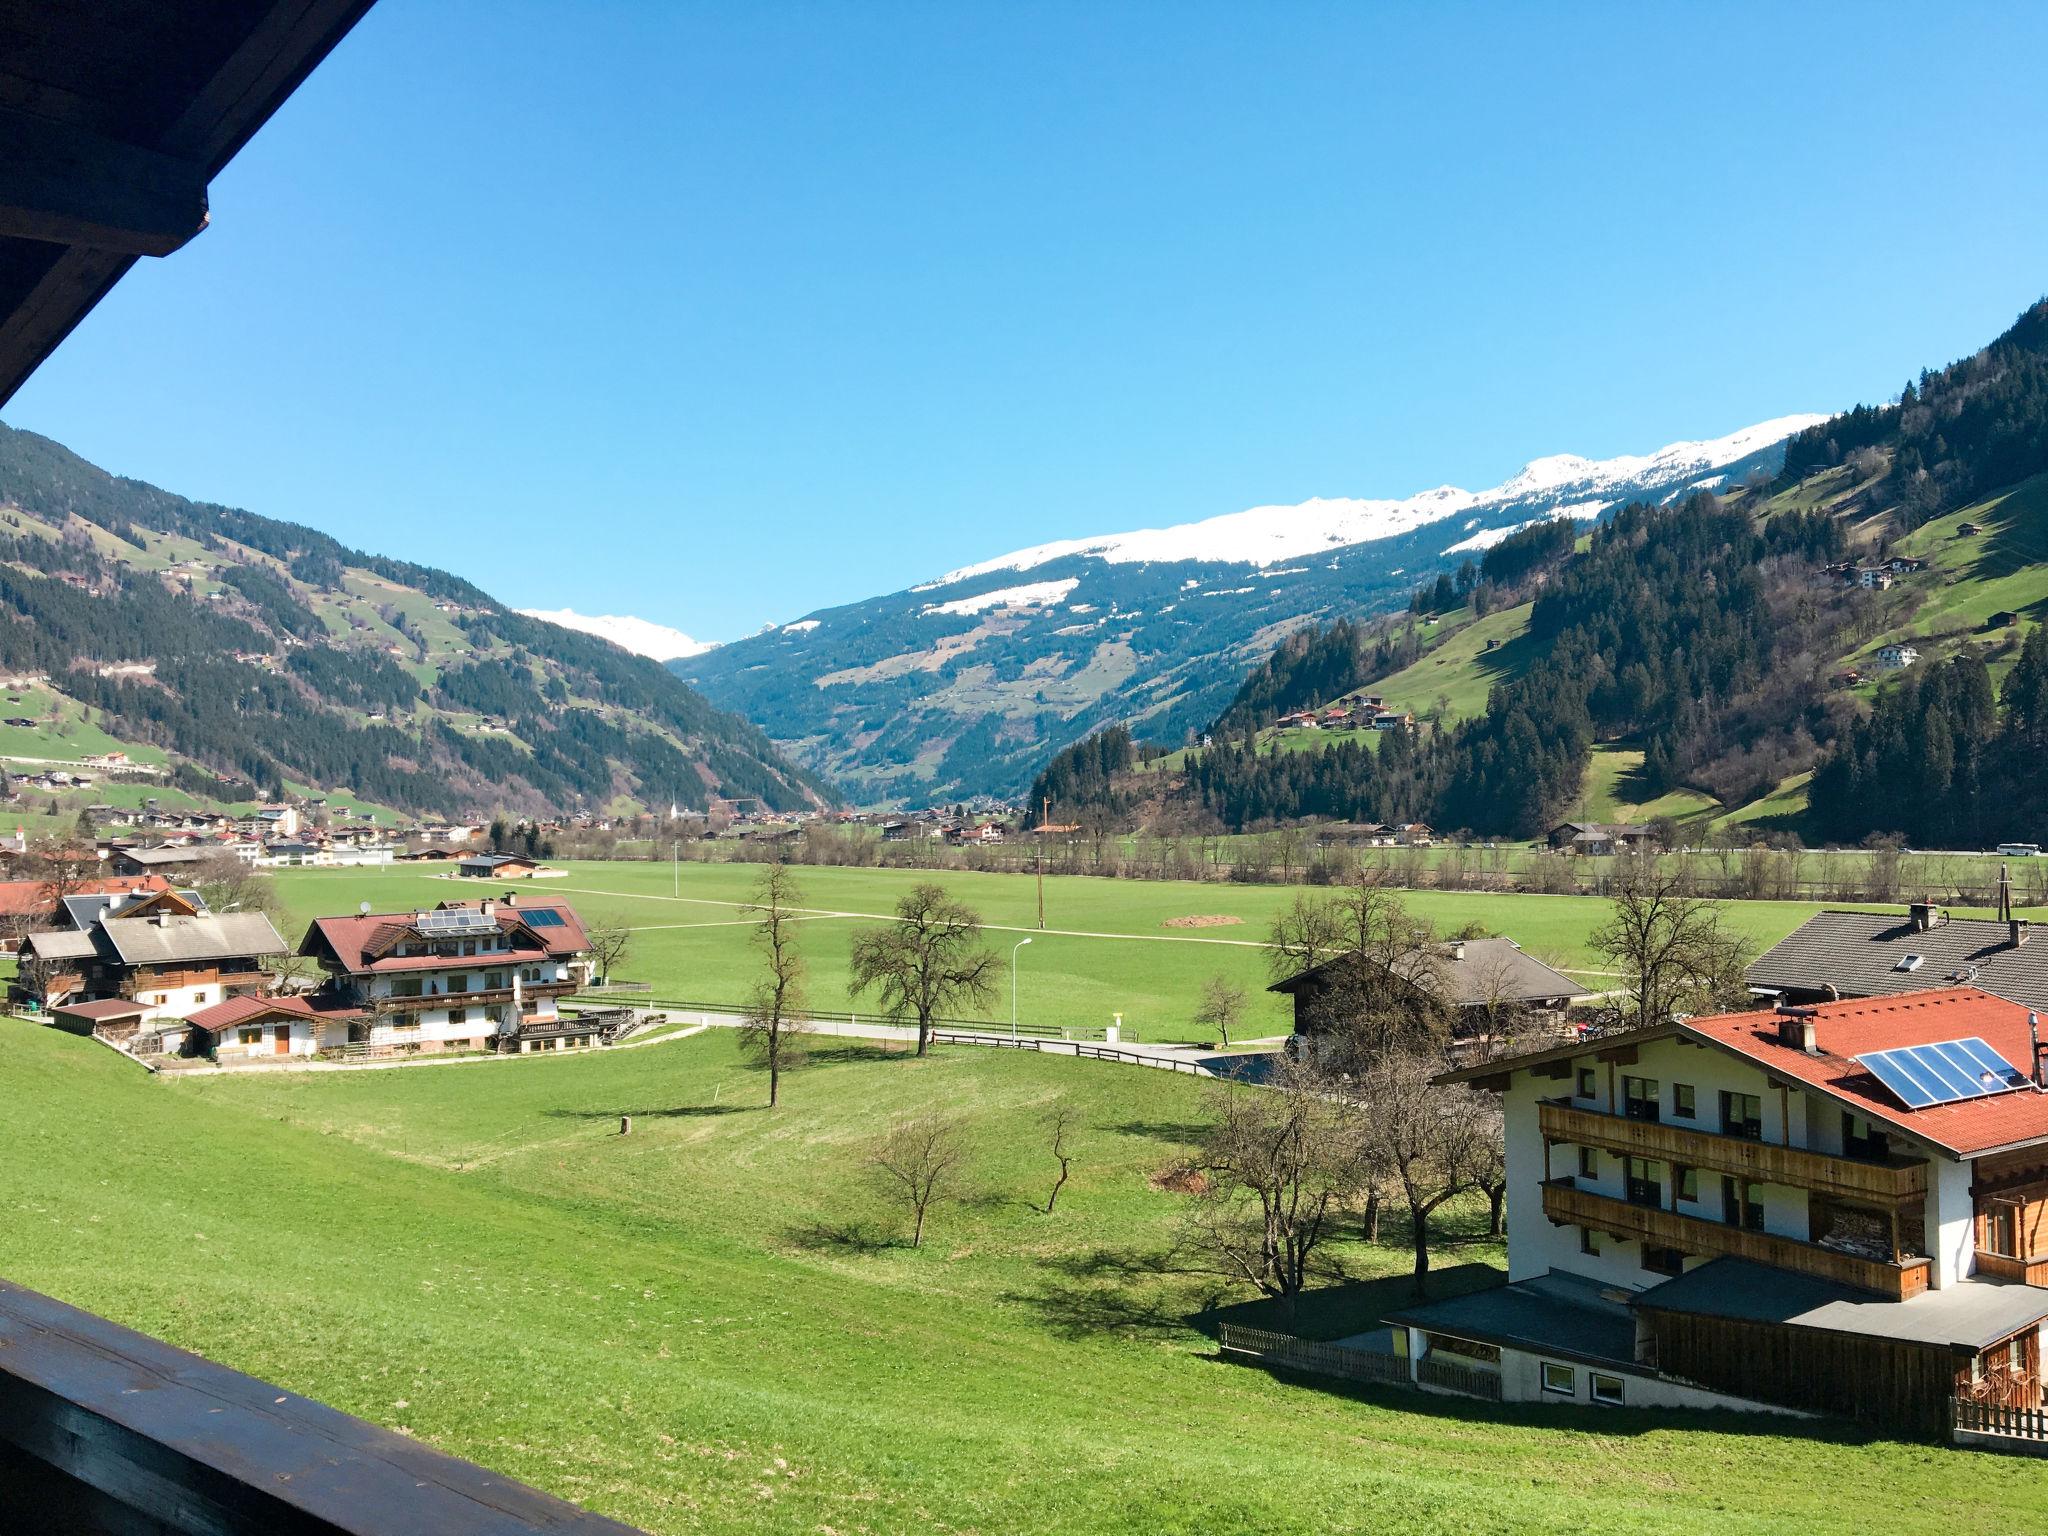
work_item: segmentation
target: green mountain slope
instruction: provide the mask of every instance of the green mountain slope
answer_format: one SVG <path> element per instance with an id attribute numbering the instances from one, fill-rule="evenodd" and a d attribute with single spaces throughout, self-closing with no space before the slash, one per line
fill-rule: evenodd
<path id="1" fill-rule="evenodd" d="M 705 804 L 710 795 L 755 797 L 785 809 L 829 799 L 827 785 L 785 761 L 753 725 L 713 707 L 661 666 L 597 639 L 514 613 L 458 575 L 353 550 L 312 529 L 186 498 L 102 471 L 46 438 L 0 425 L 0 670 L 19 683 L 5 709 L 14 720 L 0 753 L 18 759 L 60 759 L 121 744 L 134 759 L 168 764 L 175 789 L 225 802 L 303 782 L 415 812 L 475 814 L 501 808 L 539 813 Z"/>

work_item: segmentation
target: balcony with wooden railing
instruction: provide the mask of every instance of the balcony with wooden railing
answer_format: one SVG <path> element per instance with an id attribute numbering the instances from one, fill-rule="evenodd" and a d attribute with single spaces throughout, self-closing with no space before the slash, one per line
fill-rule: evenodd
<path id="1" fill-rule="evenodd" d="M 1582 1189 L 1568 1178 L 1546 1181 L 1542 1187 L 1544 1213 L 1552 1222 L 1577 1225 L 1696 1255 L 1728 1255 L 1869 1290 L 1891 1299 L 1907 1299 L 1928 1289 L 1931 1263 L 1918 1255 L 1895 1262 L 1860 1255 L 1793 1238 L 1634 1203 Z"/>
<path id="2" fill-rule="evenodd" d="M 2026 1257 L 2000 1253 L 1980 1247 L 1976 1251 L 1976 1274 L 1989 1278 L 2012 1281 L 2040 1287 L 2048 1287 L 2048 1256 Z"/>
<path id="3" fill-rule="evenodd" d="M 1539 1105 L 1539 1130 L 1547 1143 L 1565 1142 L 1732 1176 L 1749 1181 L 1804 1189 L 1844 1199 L 1893 1205 L 1924 1199 L 1928 1188 L 1928 1167 L 1924 1161 L 1896 1157 L 1882 1160 L 1847 1158 L 1794 1147 L 1704 1131 L 1662 1121 L 1643 1120 L 1583 1108 L 1552 1099 Z"/>
<path id="4" fill-rule="evenodd" d="M 116 991 L 124 999 L 135 1000 L 143 994 L 200 986 L 221 986 L 224 996 L 231 995 L 238 989 L 256 989 L 269 985 L 272 979 L 268 972 L 255 968 L 225 969 L 217 967 L 190 967 L 131 972 L 119 982 Z"/>
<path id="5" fill-rule="evenodd" d="M 509 1003 L 514 999 L 514 989 L 509 985 L 496 988 L 475 988 L 465 991 L 442 991 L 409 995 L 386 995 L 369 999 L 367 1005 L 378 1012 L 400 1012 Z M 521 997 L 527 999 L 568 996 L 577 990 L 572 982 L 522 983 L 518 990 Z"/>

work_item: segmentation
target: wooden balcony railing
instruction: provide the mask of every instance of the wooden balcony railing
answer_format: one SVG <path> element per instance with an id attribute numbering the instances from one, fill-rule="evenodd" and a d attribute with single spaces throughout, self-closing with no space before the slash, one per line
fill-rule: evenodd
<path id="1" fill-rule="evenodd" d="M 391 995 L 369 999 L 368 1006 L 379 1012 L 402 1012 L 508 1003 L 513 1000 L 514 990 L 508 985 L 500 988 L 476 988 L 466 991 L 442 991 L 412 996 Z M 576 990 L 572 982 L 522 983 L 519 992 L 525 998 L 568 996 Z"/>
<path id="2" fill-rule="evenodd" d="M 1738 1177 L 1753 1182 L 1779 1184 L 1849 1199 L 1892 1205 L 1925 1199 L 1928 1175 L 1925 1161 L 1863 1161 L 1697 1130 L 1668 1122 L 1638 1120 L 1548 1100 L 1539 1105 L 1539 1128 L 1546 1142 L 1566 1142 Z"/>
<path id="3" fill-rule="evenodd" d="M 271 974 L 259 969 L 222 969 L 215 967 L 204 967 L 131 973 L 120 981 L 116 990 L 123 999 L 134 1000 L 142 994 L 195 986 L 221 986 L 224 997 L 237 988 L 251 989 L 269 985 Z"/>
<path id="4" fill-rule="evenodd" d="M 1641 1206 L 1579 1188 L 1568 1180 L 1553 1180 L 1541 1186 L 1545 1214 L 1552 1222 L 1573 1224 L 1699 1255 L 1729 1255 L 1866 1289 L 1892 1299 L 1907 1299 L 1927 1289 L 1931 1265 L 1927 1258 L 1915 1257 L 1898 1263 L 1856 1255 L 1798 1239 Z"/>
<path id="5" fill-rule="evenodd" d="M 2048 1256 L 2026 1258 L 2001 1254 L 1981 1248 L 1976 1251 L 1976 1273 L 1992 1278 L 2019 1282 L 2035 1286 L 2048 1287 Z"/>

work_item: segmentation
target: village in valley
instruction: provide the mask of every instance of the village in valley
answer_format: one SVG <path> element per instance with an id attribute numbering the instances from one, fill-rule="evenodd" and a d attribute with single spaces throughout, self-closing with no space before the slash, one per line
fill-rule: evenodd
<path id="1" fill-rule="evenodd" d="M 1326 1535 L 2048 1535 L 2048 337 L 2036 15 L 1809 12 L 1063 7 L 396 7 L 365 0 L 0 1 L 0 1143 L 0 1536 Z M 1621 202 L 1666 233 L 1614 233 Z"/>

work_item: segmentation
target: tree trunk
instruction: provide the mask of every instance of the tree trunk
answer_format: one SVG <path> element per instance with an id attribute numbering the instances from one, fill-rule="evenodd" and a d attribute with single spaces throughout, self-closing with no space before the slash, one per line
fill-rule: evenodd
<path id="1" fill-rule="evenodd" d="M 1058 1195 L 1068 1178 L 1068 1167 L 1066 1161 L 1062 1159 L 1061 1170 L 1059 1176 L 1051 1190 L 1045 1210 L 1047 1215 L 1052 1215 Z"/>
<path id="2" fill-rule="evenodd" d="M 1504 1234 L 1504 1211 L 1507 1189 L 1504 1183 L 1488 1191 L 1490 1202 L 1489 1236 L 1500 1239 Z"/>
<path id="3" fill-rule="evenodd" d="M 1430 1262 L 1427 1209 L 1411 1205 L 1411 1214 L 1414 1249 L 1414 1293 L 1418 1299 L 1426 1298 Z"/>
<path id="4" fill-rule="evenodd" d="M 921 1202 L 914 1207 L 913 1248 L 921 1248 L 922 1227 L 925 1215 L 925 1206 Z"/>
<path id="5" fill-rule="evenodd" d="M 1375 1243 L 1379 1241 L 1382 1209 L 1382 1197 L 1375 1191 L 1368 1194 L 1364 1217 L 1364 1237 L 1366 1241 Z"/>
<path id="6" fill-rule="evenodd" d="M 929 1016 L 921 1012 L 918 1017 L 917 1054 L 920 1058 L 928 1055 L 929 1041 L 931 1026 Z"/>

